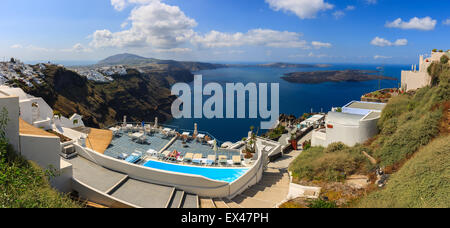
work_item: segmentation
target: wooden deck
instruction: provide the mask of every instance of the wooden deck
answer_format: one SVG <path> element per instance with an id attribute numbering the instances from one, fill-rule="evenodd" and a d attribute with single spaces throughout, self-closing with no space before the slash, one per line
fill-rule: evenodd
<path id="1" fill-rule="evenodd" d="M 24 119 L 19 118 L 19 130 L 20 134 L 32 135 L 37 136 L 55 137 L 59 137 L 46 131 L 42 129 L 36 127 L 30 124 L 23 120 Z"/>
<path id="2" fill-rule="evenodd" d="M 103 130 L 92 128 L 91 128 L 86 141 L 86 146 L 91 149 L 102 154 L 104 154 L 104 153 L 109 146 L 113 138 L 113 132 L 109 130 Z"/>

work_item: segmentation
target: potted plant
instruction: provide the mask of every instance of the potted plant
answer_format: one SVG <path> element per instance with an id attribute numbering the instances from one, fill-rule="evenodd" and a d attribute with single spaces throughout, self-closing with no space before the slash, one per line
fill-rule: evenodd
<path id="1" fill-rule="evenodd" d="M 253 154 L 251 153 L 252 152 L 247 150 L 244 157 L 244 160 L 246 164 L 250 164 L 251 162 L 252 157 L 253 159 Z"/>

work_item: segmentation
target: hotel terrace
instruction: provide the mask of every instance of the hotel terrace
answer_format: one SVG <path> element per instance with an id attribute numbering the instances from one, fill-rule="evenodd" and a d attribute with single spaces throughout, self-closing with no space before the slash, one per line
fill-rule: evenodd
<path id="1" fill-rule="evenodd" d="M 193 130 L 184 130 L 159 124 L 157 119 L 152 123 L 126 123 L 126 116 L 123 122 L 105 129 L 86 128 L 80 115 L 74 114 L 69 118 L 55 114 L 48 104 L 41 98 L 31 96 L 20 89 L 0 85 L 0 108 L 7 108 L 9 120 L 6 130 L 6 136 L 16 151 L 26 158 L 35 162 L 44 169 L 51 167 L 55 168 L 59 175 L 51 180 L 52 186 L 61 192 L 72 193 L 82 199 L 109 207 L 133 207 L 164 208 L 171 207 L 198 208 L 200 204 L 215 207 L 242 207 L 251 201 L 251 207 L 273 207 L 286 198 L 289 180 L 286 173 L 268 171 L 269 155 L 282 153 L 280 143 L 257 137 L 252 145 L 247 141 L 221 143 L 207 132 L 199 131 L 196 125 Z M 277 192 L 272 204 L 264 200 L 254 200 L 242 193 L 250 191 L 252 186 L 262 189 L 269 189 L 280 184 L 286 185 L 281 193 Z M 254 150 L 253 157 L 245 156 L 244 149 Z"/>

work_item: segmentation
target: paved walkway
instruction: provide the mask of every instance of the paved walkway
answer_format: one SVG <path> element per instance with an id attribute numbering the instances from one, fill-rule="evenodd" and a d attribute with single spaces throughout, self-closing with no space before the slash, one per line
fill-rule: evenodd
<path id="1" fill-rule="evenodd" d="M 290 188 L 290 177 L 288 173 L 288 167 L 303 151 L 293 151 L 268 164 L 268 169 L 264 172 L 262 180 L 256 185 L 245 191 L 231 200 L 225 199 L 216 199 L 202 198 L 200 201 L 200 207 L 205 208 L 274 208 L 287 199 Z M 302 143 L 305 141 L 310 140 L 312 136 L 312 131 L 298 142 Z"/>

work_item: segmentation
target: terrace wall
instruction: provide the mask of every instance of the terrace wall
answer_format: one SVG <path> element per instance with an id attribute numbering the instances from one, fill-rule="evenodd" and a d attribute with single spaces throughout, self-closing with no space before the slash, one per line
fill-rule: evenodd
<path id="1" fill-rule="evenodd" d="M 61 159 L 59 154 L 61 150 L 60 138 L 55 136 L 56 137 L 46 136 L 40 136 L 20 134 L 20 149 L 21 155 L 25 157 L 27 160 L 31 160 L 37 163 L 41 168 L 46 169 L 52 167 L 58 170 L 60 169 L 60 161 Z"/>
<path id="2" fill-rule="evenodd" d="M 337 142 L 341 142 L 349 146 L 355 146 L 356 144 L 363 143 L 378 133 L 377 123 L 379 118 L 369 120 L 361 120 L 358 125 L 347 125 L 334 122 L 330 120 L 326 123 L 333 125 L 333 128 L 328 128 L 326 131 L 326 143 L 325 147 L 333 143 Z"/>
<path id="3" fill-rule="evenodd" d="M 5 96 L 0 98 L 0 111 L 4 108 L 6 108 L 8 112 L 8 118 L 9 120 L 5 129 L 6 137 L 15 150 L 15 151 L 19 151 L 19 97 L 15 96 L 10 96 L 6 94 L 0 93 L 0 96 L 4 95 Z"/>
<path id="4" fill-rule="evenodd" d="M 406 71 L 402 71 L 401 79 L 402 87 L 408 91 L 414 90 L 431 85 L 431 78 L 428 74 L 427 72 L 420 72 Z"/>

